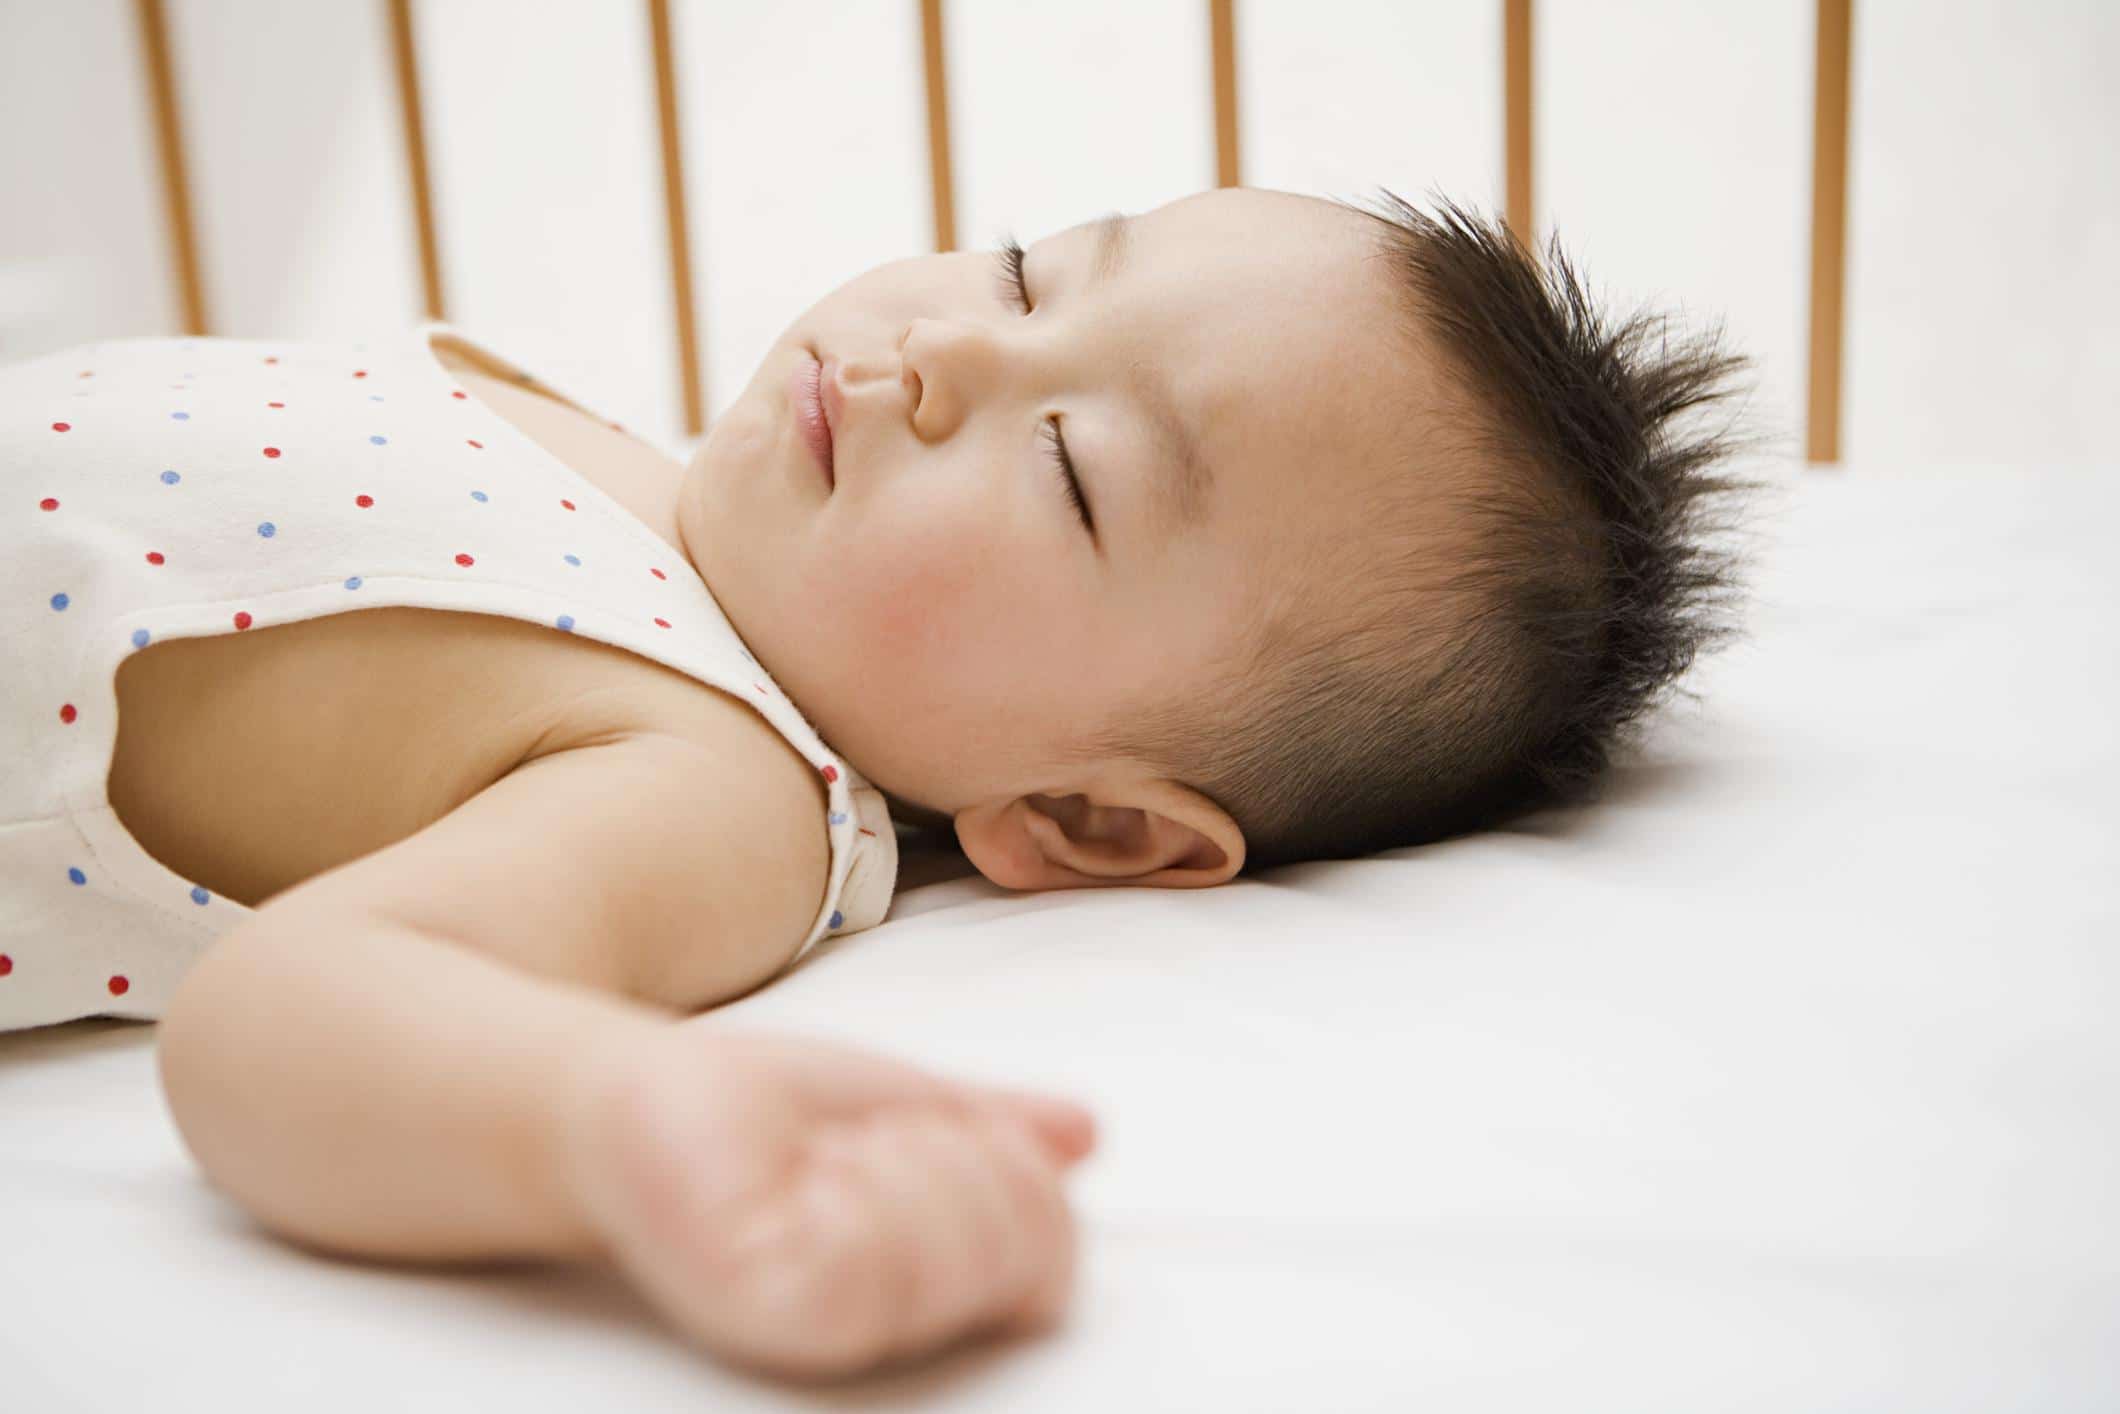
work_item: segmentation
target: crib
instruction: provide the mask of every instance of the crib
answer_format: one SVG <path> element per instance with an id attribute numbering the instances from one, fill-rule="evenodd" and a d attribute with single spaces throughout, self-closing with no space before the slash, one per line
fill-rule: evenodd
<path id="1" fill-rule="evenodd" d="M 1214 890 L 1007 894 L 937 843 L 908 835 L 891 916 L 710 1017 L 834 1037 L 942 1071 L 1077 1096 L 1100 1116 L 1101 1149 L 1071 1180 L 1083 1262 L 1072 1316 L 1047 1338 L 971 1347 L 828 1394 L 728 1371 L 681 1345 L 614 1275 L 585 1269 L 414 1270 L 335 1261 L 281 1244 L 205 1184 L 161 1106 L 150 1026 L 97 1021 L 0 1036 L 0 1405 L 11 1410 L 510 1408 L 1084 1410 L 2104 1410 L 2120 1407 L 2120 1227 L 2110 1212 L 2120 1164 L 2120 823 L 2118 455 L 2102 424 L 1964 464 L 1936 464 L 1916 436 L 1849 438 L 1867 406 L 1850 374 L 1852 197 L 1865 170 L 1850 161 L 1863 93 L 1853 0 L 1804 4 L 1802 206 L 1789 215 L 1792 436 L 1759 514 L 1747 637 L 1699 665 L 1596 802 L 1435 845 L 1269 871 Z M 373 131 L 297 126 L 288 141 L 338 140 L 387 215 L 333 257 L 381 283 L 315 322 L 491 321 L 490 233 L 449 217 L 463 183 L 510 182 L 449 155 L 452 124 L 508 125 L 453 88 L 468 60 L 437 58 L 450 0 L 317 8 L 142 1 L 66 10 L 19 1 L 3 13 L 14 38 L 99 45 L 99 99 L 138 117 L 138 162 L 100 181 L 152 217 L 118 254 L 137 292 L 100 306 L 96 276 L 14 326 L 17 345 L 111 331 L 250 334 L 279 307 L 243 287 L 230 242 L 261 209 L 202 178 L 205 131 L 269 141 L 273 98 L 295 84 L 349 84 Z M 794 22 L 757 8 L 646 4 L 514 10 L 519 29 L 621 30 L 634 142 L 610 150 L 632 212 L 614 255 L 642 295 L 577 344 L 517 340 L 680 457 L 742 374 L 740 338 L 716 361 L 716 291 L 744 285 L 698 217 L 719 173 L 702 159 L 701 32 Z M 968 220 L 965 27 L 1002 23 L 972 0 L 833 10 L 892 36 L 895 105 L 870 111 L 918 190 L 888 218 L 934 251 L 958 250 Z M 1212 0 L 1138 11 L 1197 103 L 1197 186 L 1246 184 L 1264 137 L 1241 83 L 1277 62 L 1268 42 L 1332 19 Z M 1501 0 L 1427 13 L 1487 36 L 1499 208 L 1537 249 L 1548 82 L 1597 11 Z M 186 83 L 186 39 L 250 29 L 246 88 Z M 2092 76 L 2120 57 L 2120 30 L 2088 5 L 2057 25 Z M 2120 308 L 2086 288 L 2083 323 L 2055 331 L 2093 372 Z M 273 73 L 286 25 L 330 35 L 344 63 Z M 2112 173 L 2083 172 L 2083 230 L 2120 211 Z"/>

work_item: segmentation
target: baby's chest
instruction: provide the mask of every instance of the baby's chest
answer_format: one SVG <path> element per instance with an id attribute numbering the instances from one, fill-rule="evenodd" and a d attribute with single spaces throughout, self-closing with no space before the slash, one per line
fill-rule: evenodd
<path id="1" fill-rule="evenodd" d="M 174 872 L 252 907 L 297 883 L 414 834 L 528 759 L 621 730 L 682 730 L 730 718 L 728 696 L 662 666 L 593 640 L 498 616 L 395 607 L 338 614 L 237 634 L 163 640 L 127 657 L 116 680 L 120 724 L 107 787 L 113 809 L 140 846 Z M 730 749 L 772 749 L 740 735 L 726 738 Z"/>

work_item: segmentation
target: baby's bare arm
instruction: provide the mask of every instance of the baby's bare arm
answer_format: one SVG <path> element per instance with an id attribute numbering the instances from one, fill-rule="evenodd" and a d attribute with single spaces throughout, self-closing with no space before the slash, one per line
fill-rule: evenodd
<path id="1" fill-rule="evenodd" d="M 159 1063 L 167 1100 L 187 1145 L 216 1184 L 278 1234 L 326 1250 L 400 1260 L 594 1257 L 600 1245 L 561 1177 L 558 1123 L 564 1097 L 597 1052 L 645 1029 L 673 1024 L 673 1013 L 524 970 L 502 960 L 367 917 L 341 925 L 304 918 L 297 939 L 264 913 L 217 943 L 181 985 L 161 1024 Z"/>
<path id="2" fill-rule="evenodd" d="M 327 1251 L 402 1260 L 599 1259 L 619 1268 L 681 1334 L 717 1356 L 766 1374 L 833 1379 L 916 1357 L 968 1337 L 1047 1330 L 1070 1299 L 1076 1246 L 1061 1176 L 1094 1145 L 1091 1117 L 1059 1098 L 988 1089 L 816 1038 L 712 1027 L 532 973 L 401 926 L 329 927 L 298 939 L 261 917 L 204 958 L 171 1004 L 161 1053 L 165 1086 L 187 1142 L 218 1182 L 278 1234 Z"/>
<path id="3" fill-rule="evenodd" d="M 408 839 L 282 893 L 214 944 L 180 984 L 161 1023 L 160 1062 L 165 1092 L 181 1133 L 210 1177 L 278 1232 L 324 1247 L 400 1260 L 588 1255 L 593 1241 L 556 1180 L 551 1151 L 565 1089 L 602 1047 L 753 989 L 782 967 L 820 905 L 828 845 L 812 802 L 769 774 L 778 764 L 724 759 L 663 738 L 632 738 L 566 751 L 528 763 Z"/>
<path id="4" fill-rule="evenodd" d="M 591 1259 L 613 1264 L 685 1335 L 718 1356 L 771 1373 L 834 1377 L 923 1353 L 972 1334 L 1043 1329 L 1066 1303 L 1075 1259 L 1061 1172 L 1094 1144 L 1091 1118 L 1064 1101 L 993 1093 L 819 1039 L 703 1027 L 684 1013 L 745 992 L 778 972 L 816 915 L 827 853 L 814 799 L 765 779 L 705 773 L 685 748 L 642 741 L 606 744 L 531 763 L 407 840 L 290 889 L 217 941 L 179 986 L 161 1023 L 160 1072 L 180 1132 L 212 1180 L 279 1235 L 324 1251 L 404 1261 Z"/>

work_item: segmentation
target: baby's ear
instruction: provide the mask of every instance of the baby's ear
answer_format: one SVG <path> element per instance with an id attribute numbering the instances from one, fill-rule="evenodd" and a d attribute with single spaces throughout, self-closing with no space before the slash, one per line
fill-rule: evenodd
<path id="1" fill-rule="evenodd" d="M 1026 891 L 1108 886 L 1207 887 L 1225 882 L 1241 869 L 1245 851 L 1241 831 L 1228 815 L 1203 796 L 1165 781 L 1115 793 L 1110 803 L 1099 803 L 1085 792 L 1058 796 L 1035 793 L 960 811 L 955 818 L 956 835 L 967 857 L 984 876 L 1005 888 Z"/>

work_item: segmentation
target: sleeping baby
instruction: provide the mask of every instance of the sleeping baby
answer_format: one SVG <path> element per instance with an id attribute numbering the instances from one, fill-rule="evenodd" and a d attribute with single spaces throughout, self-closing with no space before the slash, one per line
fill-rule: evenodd
<path id="1" fill-rule="evenodd" d="M 861 1374 L 972 1337 L 1048 1330 L 1068 1305 L 1076 1244 L 1063 1179 L 1095 1146 L 1093 1117 L 1072 1101 L 945 1077 L 848 1045 L 686 1020 L 779 978 L 822 940 L 882 922 L 897 879 L 899 828 L 945 840 L 1002 889 L 1207 888 L 1274 865 L 1418 845 L 1588 794 L 1615 743 L 1724 625 L 1733 567 L 1706 535 L 1737 440 L 1687 417 L 1731 395 L 1745 360 L 1640 315 L 1614 327 L 1594 310 L 1555 243 L 1541 265 L 1497 223 L 1440 199 L 1433 212 L 1229 187 L 987 252 L 923 255 L 861 274 L 798 317 L 684 466 L 448 324 L 365 345 L 203 338 L 121 339 L 0 366 L 5 773 L 0 786 L 0 1029 L 104 1016 L 159 1020 L 159 1073 L 180 1134 L 211 1180 L 281 1237 L 323 1251 L 405 1261 L 570 1260 L 613 1263 L 685 1338 L 728 1362 L 802 1380 Z"/>

